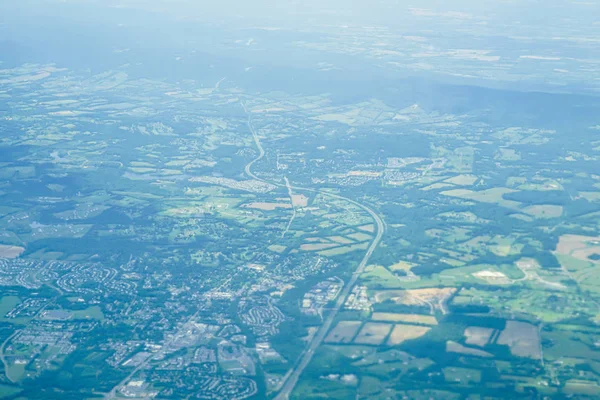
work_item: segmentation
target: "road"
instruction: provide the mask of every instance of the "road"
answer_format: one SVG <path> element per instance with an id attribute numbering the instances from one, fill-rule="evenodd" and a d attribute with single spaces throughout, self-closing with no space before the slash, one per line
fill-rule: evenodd
<path id="1" fill-rule="evenodd" d="M 155 353 L 151 354 L 136 367 L 124 378 L 107 393 L 104 395 L 104 399 L 114 399 L 118 397 L 118 391 L 122 388 L 134 377 L 136 373 L 145 368 L 151 361 L 164 359 L 164 357 L 170 349 L 171 345 L 179 338 L 186 335 L 187 326 L 191 323 L 195 321 L 199 313 L 198 311 L 192 315 L 170 339 L 163 344 L 160 350 Z"/>
<path id="2" fill-rule="evenodd" d="M 283 233 L 282 232 L 282 237 L 283 239 L 289 230 L 297 214 L 297 209 L 295 204 L 294 201 L 292 188 L 287 177 L 284 177 L 284 178 L 292 206 L 292 211 L 293 209 L 292 215 Z"/>
<path id="3" fill-rule="evenodd" d="M 17 331 L 16 331 L 3 342 L 0 346 L 0 359 L 4 367 L 5 375 L 6 377 L 10 382 L 15 383 L 15 379 L 14 381 L 9 375 L 9 365 L 4 352 L 6 345 L 17 335 L 22 331 L 19 330 Z"/>
<path id="4" fill-rule="evenodd" d="M 341 309 L 350 292 L 367 265 L 373 253 L 378 246 L 384 233 L 385 225 L 381 217 L 370 208 L 358 202 L 340 195 L 317 189 L 306 188 L 294 186 L 287 181 L 285 185 L 277 182 L 268 181 L 258 177 L 253 173 L 251 169 L 253 165 L 264 157 L 265 153 L 258 136 L 252 124 L 251 116 L 244 103 L 241 104 L 248 115 L 248 127 L 252 134 L 255 143 L 259 151 L 259 155 L 246 166 L 245 171 L 247 175 L 256 180 L 274 185 L 279 187 L 322 194 L 324 196 L 343 200 L 352 204 L 367 212 L 373 219 L 376 224 L 376 232 L 373 240 L 367 250 L 357 269 L 355 270 L 338 297 L 334 306 L 308 345 L 300 356 L 298 361 L 290 374 L 286 375 L 285 380 L 275 400 L 283 400 L 288 399 L 301 375 L 312 359 L 315 351 L 321 344 L 334 321 L 337 314 Z"/>

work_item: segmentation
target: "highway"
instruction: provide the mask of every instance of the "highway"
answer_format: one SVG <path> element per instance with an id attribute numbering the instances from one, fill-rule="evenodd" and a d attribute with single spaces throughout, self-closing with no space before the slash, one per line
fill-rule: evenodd
<path id="1" fill-rule="evenodd" d="M 297 214 L 297 208 L 294 202 L 293 193 L 291 185 L 287 177 L 284 177 L 288 191 L 288 195 L 289 195 L 292 206 L 293 213 L 283 233 L 282 234 L 282 238 L 284 238 L 287 233 L 292 225 L 293 222 Z"/>
<path id="2" fill-rule="evenodd" d="M 253 173 L 251 169 L 253 165 L 264 157 L 265 153 L 258 136 L 252 124 L 251 115 L 248 111 L 244 103 L 241 104 L 248 115 L 248 126 L 253 136 L 254 141 L 259 151 L 259 155 L 246 166 L 245 171 L 247 175 L 256 180 L 274 185 L 280 187 L 287 187 L 295 190 L 319 193 L 325 196 L 343 200 L 352 204 L 367 212 L 373 219 L 376 224 L 376 229 L 375 236 L 367 250 L 359 265 L 343 288 L 333 307 L 317 331 L 308 345 L 300 356 L 291 373 L 287 374 L 280 390 L 274 400 L 284 400 L 288 399 L 301 375 L 310 362 L 316 349 L 320 346 L 333 323 L 337 314 L 341 310 L 346 299 L 359 277 L 364 271 L 373 253 L 378 246 L 382 238 L 386 226 L 380 216 L 368 207 L 358 202 L 340 195 L 317 189 L 304 188 L 291 185 L 287 182 L 284 184 L 268 181 L 258 177 Z"/>

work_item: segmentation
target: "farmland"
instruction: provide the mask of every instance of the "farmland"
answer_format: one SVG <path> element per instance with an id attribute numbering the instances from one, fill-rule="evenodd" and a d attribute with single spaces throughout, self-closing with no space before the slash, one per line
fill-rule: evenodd
<path id="1" fill-rule="evenodd" d="M 506 3 L 487 17 L 459 11 L 460 4 L 439 4 L 440 12 L 394 3 L 391 24 L 351 21 L 349 10 L 332 10 L 324 20 L 307 14 L 293 23 L 265 15 L 247 19 L 242 6 L 222 19 L 212 17 L 209 6 L 201 17 L 185 7 L 122 0 L 117 6 L 96 2 L 33 1 L 41 10 L 21 15 L 21 2 L 7 2 L 0 21 L 0 73 L 0 398 L 12 400 L 56 398 L 155 399 L 509 399 L 598 398 L 600 394 L 600 131 L 598 29 L 594 2 L 519 6 L 540 15 L 533 21 L 525 14 L 509 15 Z M 582 9 L 590 17 L 575 25 L 570 8 Z"/>

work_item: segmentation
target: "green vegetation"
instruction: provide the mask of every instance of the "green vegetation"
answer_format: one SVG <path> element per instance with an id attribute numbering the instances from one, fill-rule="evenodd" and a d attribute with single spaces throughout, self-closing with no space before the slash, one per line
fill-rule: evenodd
<path id="1" fill-rule="evenodd" d="M 141 35 L 138 25 L 151 18 L 144 12 L 118 36 L 99 21 L 123 21 L 131 9 L 84 3 L 77 7 L 61 3 L 59 31 L 53 18 L 17 26 L 25 17 L 11 18 L 23 6 L 8 6 L 0 30 L 16 34 L 0 60 L 0 364 L 0 399 L 156 398 L 272 399 L 278 396 L 300 399 L 470 399 L 592 398 L 600 394 L 600 175 L 599 104 L 590 23 L 577 24 L 566 8 L 560 8 L 561 24 L 551 26 L 554 49 L 536 45 L 548 33 L 519 13 L 519 36 L 507 37 L 505 12 L 482 15 L 398 7 L 402 35 L 378 24 L 348 23 L 332 13 L 330 25 L 310 16 L 304 30 L 264 26 L 242 17 L 233 32 L 223 23 L 218 28 L 176 6 L 167 13 L 152 13 L 152 23 L 170 34 L 167 41 Z M 81 34 L 68 22 L 71 18 L 87 30 Z M 152 42 L 152 55 L 139 45 Z M 557 7 L 544 7 L 543 13 L 559 12 Z M 73 37 L 58 41 L 63 30 Z"/>
<path id="2" fill-rule="evenodd" d="M 21 302 L 18 296 L 3 296 L 0 300 L 0 318 L 5 318 L 7 313 L 11 311 L 15 306 Z"/>

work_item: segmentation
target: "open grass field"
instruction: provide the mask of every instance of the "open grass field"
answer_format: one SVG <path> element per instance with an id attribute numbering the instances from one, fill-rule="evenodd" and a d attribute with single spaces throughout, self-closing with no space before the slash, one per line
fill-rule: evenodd
<path id="1" fill-rule="evenodd" d="M 455 185 L 448 183 L 438 182 L 440 183 L 435 183 L 421 188 L 420 190 L 425 191 L 435 190 L 447 188 L 451 188 L 456 187 Z"/>
<path id="2" fill-rule="evenodd" d="M 589 336 L 585 334 L 580 334 L 573 332 L 558 330 L 552 332 L 543 331 L 542 336 L 544 340 L 544 356 L 546 360 L 564 360 L 568 358 L 600 362 L 600 351 L 597 350 L 595 344 L 588 340 L 595 336 Z"/>
<path id="3" fill-rule="evenodd" d="M 470 230 L 465 228 L 455 227 L 443 229 L 431 229 L 425 232 L 429 236 L 450 243 L 462 242 L 470 238 Z"/>
<path id="4" fill-rule="evenodd" d="M 374 312 L 371 318 L 374 321 L 397 322 L 410 323 L 426 325 L 437 325 L 438 323 L 435 317 L 428 315 L 410 314 L 388 313 L 378 312 Z"/>
<path id="5" fill-rule="evenodd" d="M 17 387 L 4 384 L 0 383 L 0 398 L 8 398 L 13 396 L 22 391 L 23 390 Z"/>
<path id="6" fill-rule="evenodd" d="M 493 237 L 487 245 L 490 251 L 498 256 L 503 257 L 519 254 L 523 248 L 522 244 L 516 242 L 518 238 L 518 235 L 502 236 L 498 235 Z"/>
<path id="7" fill-rule="evenodd" d="M 249 203 L 242 206 L 245 208 L 257 209 L 265 211 L 271 211 L 275 210 L 279 208 L 286 209 L 292 208 L 292 205 L 288 203 L 278 203 L 258 202 L 252 202 L 254 203 Z"/>
<path id="8" fill-rule="evenodd" d="M 512 209 L 519 209 L 522 203 L 510 200 L 505 200 L 503 196 L 506 194 L 517 192 L 517 190 L 501 187 L 497 187 L 480 191 L 475 191 L 464 189 L 457 189 L 441 192 L 442 195 L 485 203 L 493 204 Z"/>
<path id="9" fill-rule="evenodd" d="M 580 192 L 579 195 L 580 196 L 585 199 L 591 202 L 600 202 L 600 192 Z"/>
<path id="10" fill-rule="evenodd" d="M 278 245 L 274 244 L 269 246 L 268 249 L 277 253 L 283 253 L 287 248 L 286 246 Z"/>
<path id="11" fill-rule="evenodd" d="M 86 309 L 74 311 L 72 313 L 74 319 L 93 319 L 101 321 L 105 320 L 104 319 L 104 314 L 99 306 L 92 306 Z"/>
<path id="12" fill-rule="evenodd" d="M 481 382 L 481 372 L 480 370 L 464 368 L 454 367 L 447 367 L 443 369 L 444 378 L 448 383 L 471 384 L 475 384 Z"/>
<path id="13" fill-rule="evenodd" d="M 563 212 L 563 207 L 555 205 L 533 205 L 531 206 L 525 207 L 522 211 L 536 218 L 557 218 L 562 216 Z"/>
<path id="14" fill-rule="evenodd" d="M 491 313 L 507 318 L 517 315 L 521 316 L 530 315 L 545 323 L 554 323 L 566 319 L 572 318 L 574 312 L 587 313 L 591 315 L 596 315 L 597 311 L 591 303 L 580 293 L 564 291 L 548 290 L 546 286 L 533 288 L 523 286 L 519 287 L 519 295 L 515 296 L 511 289 L 497 286 L 488 290 L 472 289 L 462 289 L 459 295 L 452 299 L 452 304 L 460 306 L 469 305 L 490 307 Z M 557 296 L 562 297 L 561 302 L 568 303 L 568 307 L 556 306 L 554 302 Z"/>
<path id="15" fill-rule="evenodd" d="M 361 358 L 360 360 L 353 362 L 353 366 L 364 366 L 394 362 L 404 362 L 409 361 L 412 357 L 408 353 L 394 349 L 390 350 L 382 351 L 376 351 Z"/>
<path id="16" fill-rule="evenodd" d="M 16 305 L 20 303 L 20 301 L 19 297 L 15 296 L 3 296 L 0 300 L 0 318 L 4 318 L 6 314 L 12 310 Z"/>
<path id="17" fill-rule="evenodd" d="M 19 246 L 5 245 L 0 245 L 0 258 L 6 258 L 11 259 L 19 257 L 25 250 L 24 248 Z"/>
<path id="18" fill-rule="evenodd" d="M 12 381 L 16 382 L 20 381 L 26 377 L 26 369 L 27 363 L 20 360 L 13 359 L 9 356 L 5 356 L 8 362 L 8 367 L 6 372 L 7 376 L 9 376 Z"/>
<path id="19" fill-rule="evenodd" d="M 500 148 L 497 153 L 496 152 L 495 159 L 497 159 L 507 161 L 517 161 L 521 159 L 521 157 L 520 153 L 519 153 L 513 149 L 504 148 Z"/>
<path id="20" fill-rule="evenodd" d="M 361 243 L 348 246 L 341 246 L 326 250 L 320 251 L 319 250 L 318 254 L 328 257 L 336 256 L 359 250 L 365 250 L 368 248 L 368 244 L 367 242 Z"/>
<path id="21" fill-rule="evenodd" d="M 19 179 L 30 178 L 35 177 L 36 171 L 34 166 L 19 166 L 17 167 L 10 167 L 0 168 L 0 179 L 9 179 L 17 175 Z"/>
<path id="22" fill-rule="evenodd" d="M 324 214 L 322 217 L 331 221 L 333 221 L 337 224 L 341 224 L 353 227 L 357 225 L 363 224 L 367 221 L 367 217 L 362 210 L 347 209 L 345 210 L 340 210 L 340 212 Z"/>
<path id="23" fill-rule="evenodd" d="M 364 272 L 361 276 L 361 279 L 368 288 L 377 289 L 394 289 L 399 288 L 404 286 L 402 280 L 387 269 L 385 267 L 377 265 L 371 265 L 366 268 Z"/>
<path id="24" fill-rule="evenodd" d="M 469 356 L 482 357 L 493 357 L 493 355 L 485 351 L 468 347 L 456 342 L 452 341 L 447 341 L 446 346 L 446 351 L 449 352 L 457 353 Z"/>
<path id="25" fill-rule="evenodd" d="M 301 250 L 306 251 L 316 251 L 323 250 L 338 246 L 338 244 L 330 243 L 313 243 L 309 244 L 302 244 L 300 247 Z"/>
<path id="26" fill-rule="evenodd" d="M 566 382 L 563 389 L 563 393 L 573 396 L 589 396 L 593 398 L 598 398 L 600 395 L 600 387 L 597 382 L 573 379 Z"/>

